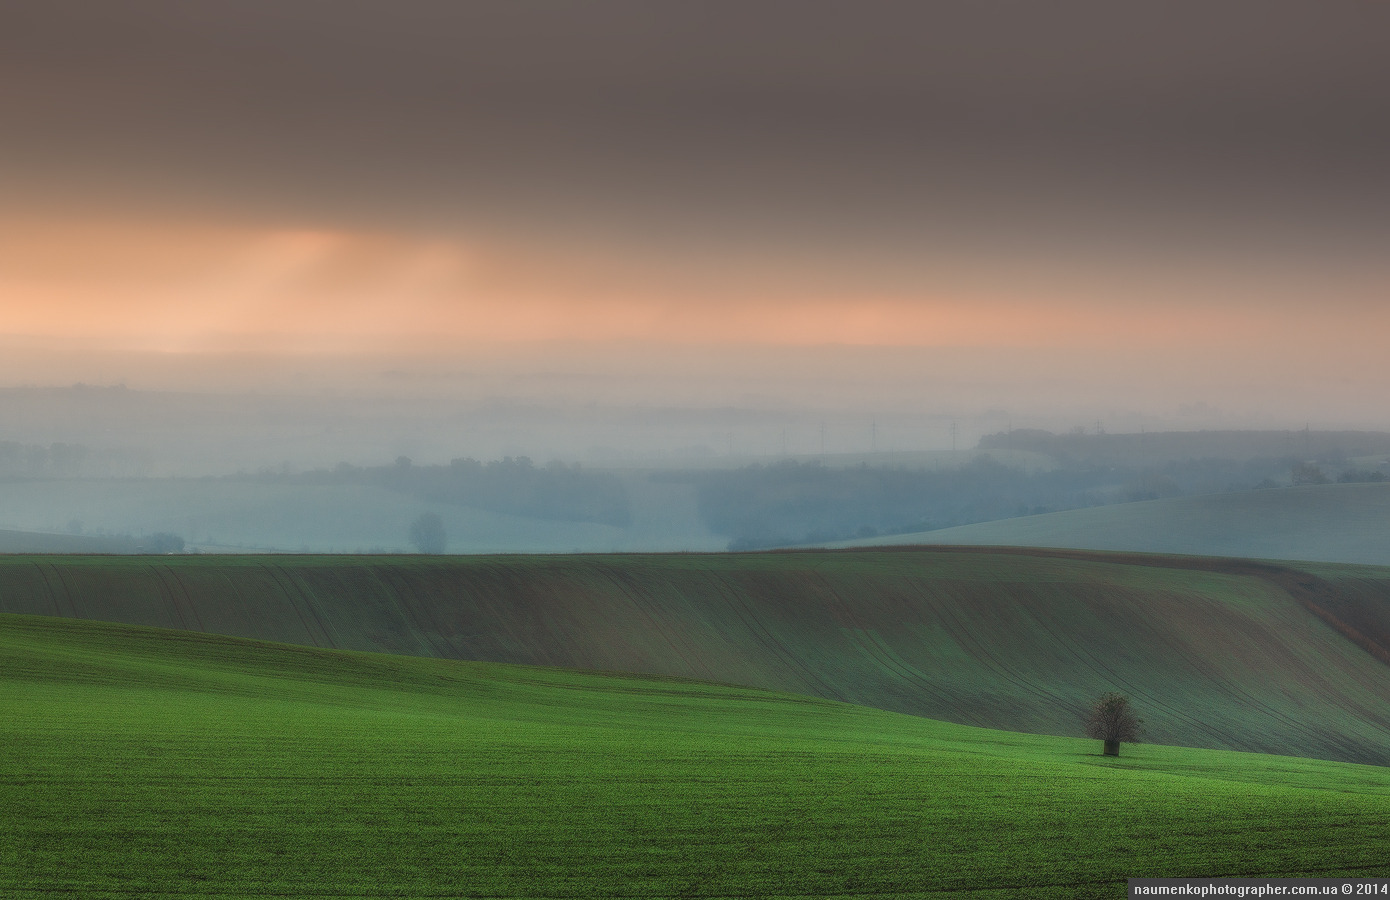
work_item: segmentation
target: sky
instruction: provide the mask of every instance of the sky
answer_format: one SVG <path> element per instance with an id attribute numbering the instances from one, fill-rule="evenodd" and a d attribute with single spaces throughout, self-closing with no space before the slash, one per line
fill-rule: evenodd
<path id="1" fill-rule="evenodd" d="M 1360 2 L 770 2 L 564 2 L 48 0 L 0 7 L 0 386 L 84 382 L 166 390 L 401 391 L 588 403 L 856 410 L 921 416 L 999 414 L 1048 427 L 1105 418 L 1112 426 L 1390 427 L 1383 343 L 1390 330 L 1390 5 Z"/>

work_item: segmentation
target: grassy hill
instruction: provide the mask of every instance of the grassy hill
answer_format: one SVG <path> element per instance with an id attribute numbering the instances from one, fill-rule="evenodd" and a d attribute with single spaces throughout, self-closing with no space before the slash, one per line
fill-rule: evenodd
<path id="1" fill-rule="evenodd" d="M 1046 734 L 1078 734 L 1087 703 L 1105 690 L 1121 690 L 1134 697 L 1154 742 L 1244 750 L 1386 764 L 1390 750 L 1390 571 L 1358 567 L 1301 569 L 1210 559 L 952 549 L 744 554 L 516 557 L 0 557 L 0 612 L 108 620 L 355 650 L 691 677 L 851 702 L 967 724 Z"/>
<path id="2" fill-rule="evenodd" d="M 844 542 L 835 546 L 878 546 L 918 544 L 1053 547 L 1358 563 L 1390 566 L 1390 483 L 1322 485 L 1203 495 L 1088 508 L 988 522 L 932 531 Z"/>
<path id="3" fill-rule="evenodd" d="M 1385 875 L 1390 772 L 1380 767 L 1151 745 L 1127 746 L 1119 759 L 1101 757 L 1096 742 L 981 730 L 849 705 L 706 683 L 319 650 L 117 625 L 0 615 L 0 712 L 6 733 L 0 760 L 0 896 L 11 897 L 694 897 L 1116 897 L 1128 877 L 1192 875 L 1245 877 Z"/>

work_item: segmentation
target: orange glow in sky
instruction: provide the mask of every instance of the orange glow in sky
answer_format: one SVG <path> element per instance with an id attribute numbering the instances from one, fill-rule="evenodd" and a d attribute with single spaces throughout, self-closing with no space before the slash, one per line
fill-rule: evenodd
<path id="1" fill-rule="evenodd" d="M 911 293 L 808 288 L 806 278 L 738 287 L 738 272 L 727 275 L 728 291 L 684 276 L 680 270 L 625 270 L 620 260 L 556 256 L 541 250 L 446 240 L 306 229 L 264 229 L 85 223 L 0 228 L 0 307 L 5 337 L 41 337 L 108 349 L 172 352 L 227 351 L 331 352 L 441 350 L 456 342 L 578 341 L 954 347 L 1226 347 L 1317 343 L 1320 335 L 1345 345 L 1347 324 L 1323 307 L 1273 302 L 1261 295 L 1229 296 L 1217 303 L 1202 295 L 1145 302 L 1119 300 L 1099 293 L 1073 295 L 1020 281 L 1014 292 L 948 286 Z M 1357 306 L 1370 334 L 1390 324 L 1383 307 Z"/>

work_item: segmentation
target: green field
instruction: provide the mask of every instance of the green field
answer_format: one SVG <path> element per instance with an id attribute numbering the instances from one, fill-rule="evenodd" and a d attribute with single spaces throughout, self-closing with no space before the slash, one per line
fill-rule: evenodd
<path id="1" fill-rule="evenodd" d="M 976 729 L 822 700 L 686 681 L 319 650 L 135 627 L 0 615 L 0 897 L 152 897 L 1121 897 L 1126 876 L 1385 875 L 1390 834 L 1390 770 L 1294 758 L 1129 745 L 1118 760 L 1101 757 L 1096 742 Z"/>
<path id="2" fill-rule="evenodd" d="M 1390 483 L 1316 485 L 1203 495 L 1110 505 L 993 521 L 932 531 L 843 542 L 834 546 L 855 547 L 902 545 L 957 545 L 1055 547 L 1290 560 L 1305 560 L 1390 565 Z"/>
<path id="3" fill-rule="evenodd" d="M 688 677 L 839 700 L 954 722 L 1040 734 L 1077 735 L 1089 700 L 1110 689 L 1130 694 L 1156 743 L 1387 764 L 1390 752 L 1390 570 L 1361 567 L 1288 568 L 1232 561 L 1091 554 L 918 549 L 914 550 L 695 555 L 508 557 L 0 557 L 0 612 L 106 620 L 354 650 Z"/>

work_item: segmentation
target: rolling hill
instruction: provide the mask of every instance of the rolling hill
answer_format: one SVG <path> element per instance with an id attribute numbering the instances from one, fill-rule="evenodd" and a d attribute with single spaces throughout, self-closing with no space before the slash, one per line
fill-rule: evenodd
<path id="1" fill-rule="evenodd" d="M 1064 511 L 921 532 L 843 542 L 834 546 L 851 547 L 923 544 L 1048 547 L 1357 563 L 1390 566 L 1390 483 L 1316 485 L 1163 499 Z"/>
<path id="2" fill-rule="evenodd" d="M 129 626 L 0 615 L 0 716 L 6 735 L 0 759 L 0 895 L 7 897 L 397 897 L 969 897 L 1104 898 L 1123 894 L 1125 879 L 1187 873 L 1215 877 L 1384 876 L 1390 777 L 1383 767 L 1140 744 L 1106 759 L 1093 741 L 988 731 L 815 699 L 698 682 L 332 651 Z"/>
<path id="3" fill-rule="evenodd" d="M 125 622 L 334 648 L 695 678 L 844 701 L 965 724 L 1044 734 L 1077 734 L 1088 702 L 1107 689 L 1130 693 L 1147 721 L 1149 739 L 1166 744 L 1265 752 L 1384 764 L 1390 761 L 1390 569 L 1325 566 L 1310 570 L 1228 560 L 945 548 L 744 554 L 535 557 L 0 557 L 0 612 Z"/>

